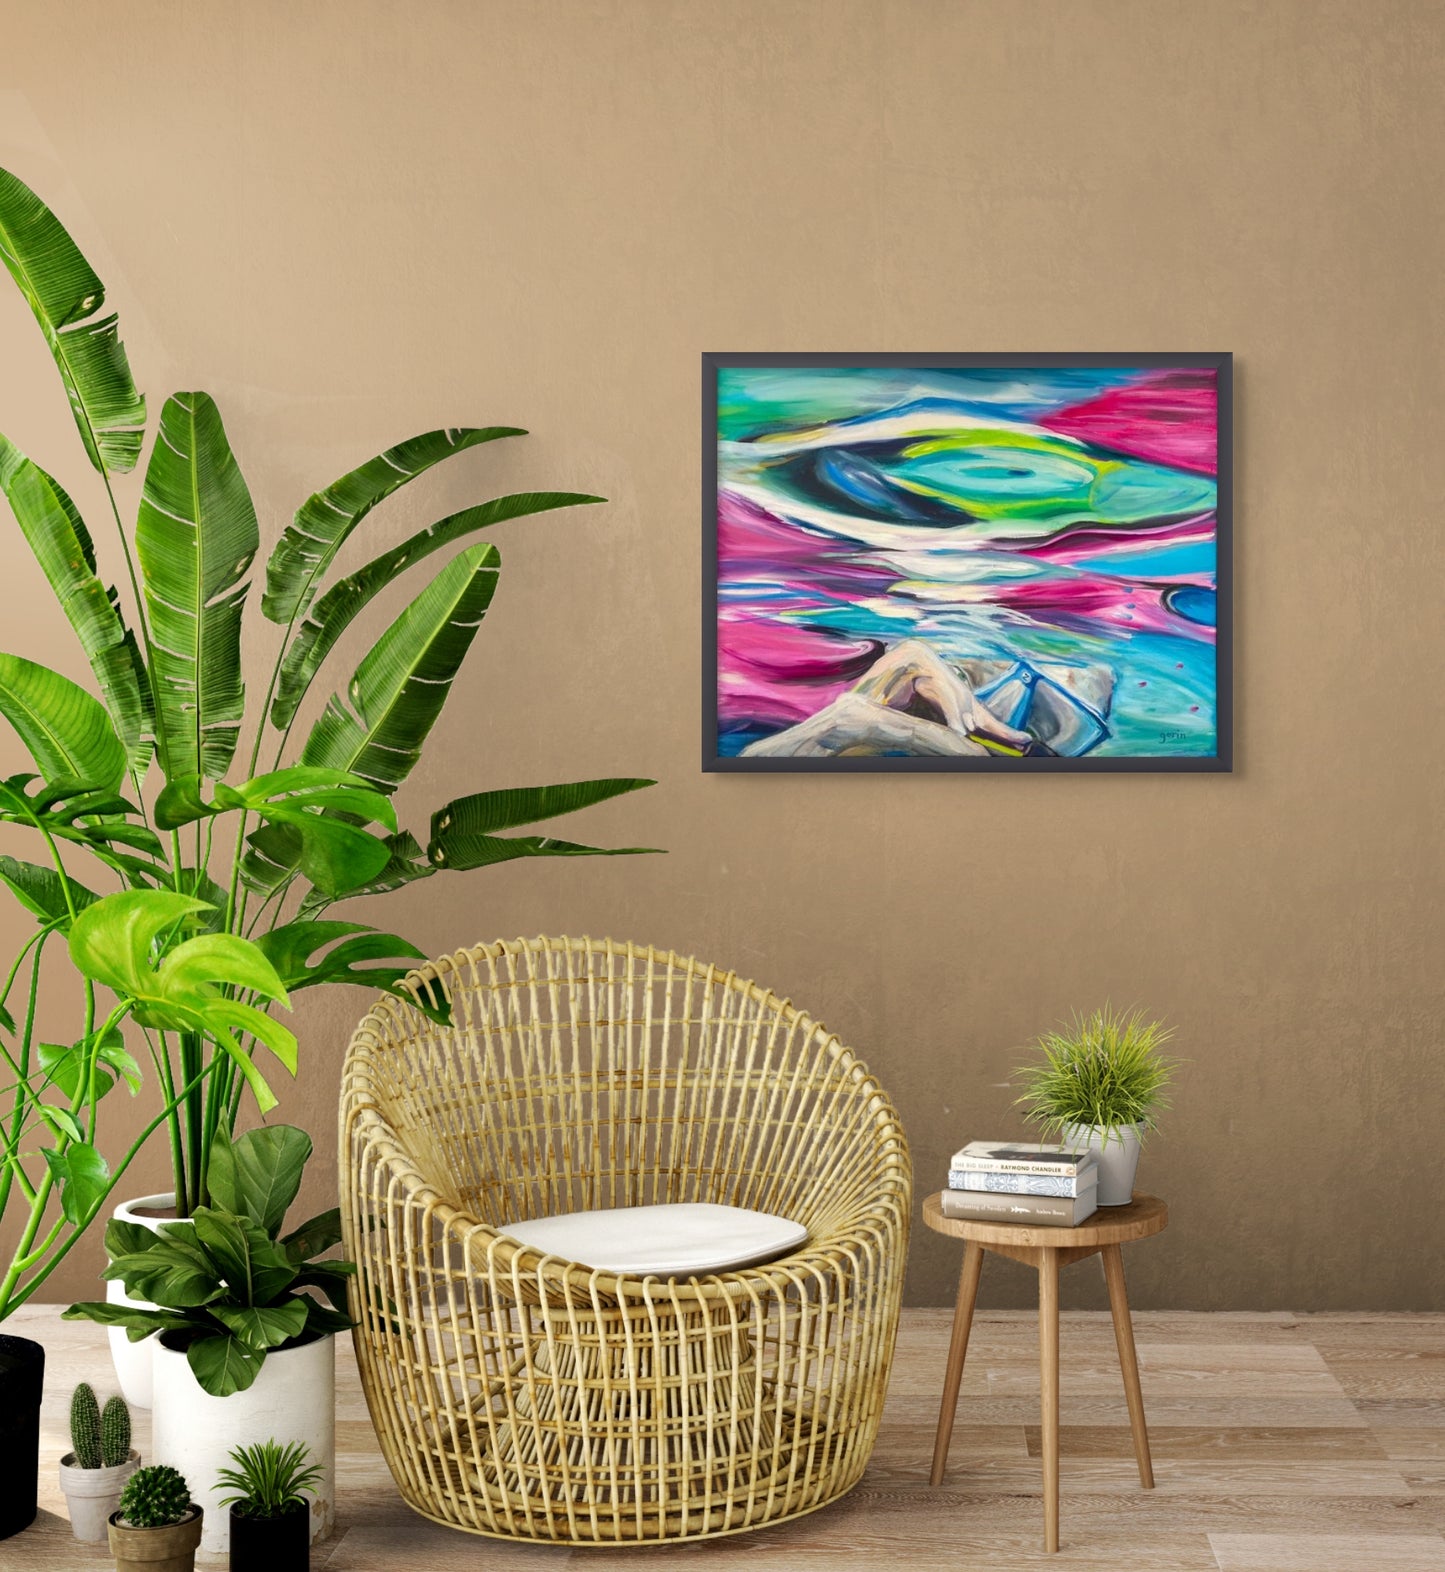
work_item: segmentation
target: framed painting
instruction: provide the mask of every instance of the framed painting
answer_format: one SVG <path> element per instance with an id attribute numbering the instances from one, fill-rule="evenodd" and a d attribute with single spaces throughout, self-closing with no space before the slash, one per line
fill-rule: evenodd
<path id="1" fill-rule="evenodd" d="M 735 771 L 1218 771 L 1231 769 L 1231 356 L 1200 354 L 704 355 L 703 769 Z"/>

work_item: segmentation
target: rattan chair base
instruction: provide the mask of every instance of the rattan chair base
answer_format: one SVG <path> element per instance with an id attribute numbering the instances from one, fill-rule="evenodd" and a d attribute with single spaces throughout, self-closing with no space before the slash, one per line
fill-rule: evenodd
<path id="1" fill-rule="evenodd" d="M 854 1479 L 825 1498 L 794 1505 L 798 1492 L 794 1492 L 785 1500 L 773 1500 L 765 1514 L 749 1517 L 741 1507 L 717 1508 L 705 1518 L 693 1513 L 684 1529 L 681 1518 L 645 1519 L 646 1533 L 618 1533 L 599 1538 L 542 1531 L 534 1533 L 503 1531 L 482 1522 L 465 1521 L 434 1511 L 403 1487 L 400 1492 L 408 1508 L 433 1523 L 484 1539 L 513 1543 L 521 1542 L 592 1549 L 604 1552 L 609 1549 L 627 1550 L 650 1544 L 683 1544 L 745 1534 L 812 1515 L 848 1495 L 860 1481 Z"/>

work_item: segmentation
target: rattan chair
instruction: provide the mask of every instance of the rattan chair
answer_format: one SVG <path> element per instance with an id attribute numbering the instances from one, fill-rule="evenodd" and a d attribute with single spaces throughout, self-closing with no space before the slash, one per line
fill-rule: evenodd
<path id="1" fill-rule="evenodd" d="M 644 947 L 579 937 L 488 943 L 426 965 L 412 980 L 451 999 L 453 1023 L 444 1029 L 396 998 L 380 999 L 350 1041 L 343 1078 L 340 1137 L 345 1248 L 358 1267 L 351 1300 L 362 1383 L 386 1460 L 406 1502 L 428 1518 L 479 1534 L 581 1546 L 684 1541 L 745 1530 L 813 1511 L 845 1493 L 861 1478 L 876 1437 L 893 1352 L 908 1234 L 911 1177 L 904 1131 L 886 1095 L 848 1048 L 785 1000 L 726 971 Z M 799 1252 L 761 1266 L 698 1279 L 623 1278 L 529 1250 L 501 1231 L 505 1222 L 568 1211 L 703 1200 L 787 1215 L 810 1231 Z"/>

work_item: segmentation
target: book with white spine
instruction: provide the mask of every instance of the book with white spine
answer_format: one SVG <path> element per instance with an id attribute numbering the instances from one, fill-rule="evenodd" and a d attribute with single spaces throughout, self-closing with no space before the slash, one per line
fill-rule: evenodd
<path id="1" fill-rule="evenodd" d="M 1080 1165 L 1078 1172 L 1072 1175 L 1036 1175 L 965 1169 L 951 1169 L 947 1183 L 951 1190 L 1074 1198 L 1097 1186 L 1098 1170 L 1096 1161 Z"/>
<path id="2" fill-rule="evenodd" d="M 1027 1226 L 1075 1227 L 1092 1215 L 1097 1210 L 1097 1186 L 1092 1186 L 1081 1196 L 1074 1198 L 1031 1196 L 1005 1193 L 946 1190 L 941 1193 L 940 1206 L 945 1217 L 972 1221 L 1016 1223 Z"/>
<path id="3" fill-rule="evenodd" d="M 1075 1177 L 1082 1166 L 1096 1162 L 1094 1155 L 1086 1149 L 1066 1147 L 1060 1144 L 987 1141 L 972 1141 L 955 1154 L 950 1163 L 950 1171 L 1010 1173 L 1027 1175 Z"/>

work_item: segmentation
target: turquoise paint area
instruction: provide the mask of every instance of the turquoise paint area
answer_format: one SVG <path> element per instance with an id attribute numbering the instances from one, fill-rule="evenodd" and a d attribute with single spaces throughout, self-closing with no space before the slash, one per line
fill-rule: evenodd
<path id="1" fill-rule="evenodd" d="M 1216 547 L 1212 541 L 1129 549 L 1118 549 L 1075 559 L 1075 565 L 1100 574 L 1135 580 L 1184 578 L 1214 574 L 1217 560 Z"/>

